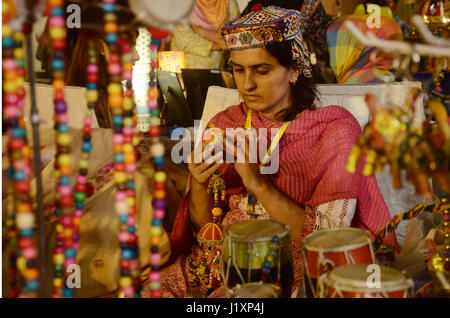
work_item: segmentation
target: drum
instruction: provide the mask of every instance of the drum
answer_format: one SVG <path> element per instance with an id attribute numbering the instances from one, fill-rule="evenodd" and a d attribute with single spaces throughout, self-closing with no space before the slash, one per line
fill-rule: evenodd
<path id="1" fill-rule="evenodd" d="M 241 222 L 235 223 L 224 228 L 224 237 L 221 263 L 226 295 L 238 284 L 242 285 L 248 283 L 261 281 L 263 277 L 263 267 L 269 259 L 270 273 L 266 276 L 268 284 L 279 284 L 282 291 L 282 297 L 290 297 L 293 281 L 293 263 L 289 245 L 290 233 L 289 228 L 282 224 L 274 221 L 268 220 L 251 219 Z"/>
<path id="2" fill-rule="evenodd" d="M 247 283 L 242 285 L 238 283 L 236 286 L 229 290 L 229 296 L 232 298 L 280 298 L 282 295 L 282 291 L 280 287 L 275 285 L 261 282 L 253 282 Z"/>
<path id="3" fill-rule="evenodd" d="M 308 235 L 303 241 L 302 250 L 305 267 L 305 290 L 307 297 L 318 297 L 317 286 L 317 279 L 323 274 L 336 266 L 351 264 L 371 264 L 375 263 L 375 258 L 371 242 L 371 236 L 369 232 L 355 228 L 339 228 L 314 232 Z"/>
<path id="4" fill-rule="evenodd" d="M 333 269 L 319 278 L 319 296 L 322 298 L 405 298 L 412 297 L 414 287 L 413 280 L 401 272 L 397 270 L 387 267 L 375 265 L 378 269 L 374 271 L 373 268 L 369 268 L 368 265 L 360 264 L 339 266 Z"/>

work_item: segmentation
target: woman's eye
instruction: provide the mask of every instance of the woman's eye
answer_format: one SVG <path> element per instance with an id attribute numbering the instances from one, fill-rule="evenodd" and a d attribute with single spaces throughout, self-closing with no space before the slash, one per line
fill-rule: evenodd
<path id="1" fill-rule="evenodd" d="M 269 70 L 256 70 L 256 73 L 260 75 L 265 75 L 269 73 Z"/>
<path id="2" fill-rule="evenodd" d="M 234 68 L 233 72 L 234 71 L 236 73 L 242 73 L 243 71 L 243 69 L 239 68 Z"/>

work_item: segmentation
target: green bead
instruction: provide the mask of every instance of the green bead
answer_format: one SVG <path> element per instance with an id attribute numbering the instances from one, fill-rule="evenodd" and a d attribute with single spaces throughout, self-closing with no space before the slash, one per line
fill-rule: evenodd
<path id="1" fill-rule="evenodd" d="M 86 193 L 84 192 L 75 192 L 74 197 L 75 201 L 78 202 L 84 202 L 86 198 Z"/>

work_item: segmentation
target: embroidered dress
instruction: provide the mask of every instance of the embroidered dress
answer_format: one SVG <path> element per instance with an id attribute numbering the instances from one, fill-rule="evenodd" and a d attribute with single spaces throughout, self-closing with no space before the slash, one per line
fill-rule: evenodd
<path id="1" fill-rule="evenodd" d="M 360 126 L 350 112 L 339 106 L 330 106 L 313 110 L 306 110 L 288 126 L 279 143 L 279 168 L 277 173 L 265 176 L 277 189 L 297 204 L 305 207 L 304 225 L 298 241 L 291 241 L 291 249 L 294 265 L 294 278 L 293 291 L 303 285 L 303 263 L 300 249 L 302 240 L 318 226 L 324 228 L 333 224 L 340 226 L 339 211 L 331 213 L 328 224 L 322 222 L 326 215 L 321 205 L 334 201 L 333 205 L 342 209 L 347 204 L 343 218 L 342 226 L 349 225 L 367 230 L 374 236 L 390 219 L 389 212 L 376 183 L 375 177 L 363 177 L 361 164 L 356 174 L 346 173 L 345 164 L 349 153 L 360 132 Z M 171 256 L 168 266 L 161 271 L 162 297 L 205 297 L 207 291 L 197 277 L 214 277 L 217 288 L 209 297 L 223 297 L 223 291 L 221 285 L 220 264 L 213 261 L 221 247 L 209 252 L 209 266 L 201 267 L 200 263 L 206 251 L 197 244 L 189 220 L 189 198 L 191 194 L 189 190 L 185 196 L 178 211 L 171 236 Z M 227 200 L 225 205 L 228 209 L 222 221 L 222 226 L 248 219 L 247 208 L 243 209 L 247 200 L 247 192 L 232 164 L 224 163 L 219 169 L 221 177 L 225 180 L 227 187 Z M 211 121 L 219 129 L 244 127 L 247 117 L 248 109 L 245 103 L 230 107 L 215 116 Z M 253 111 L 252 116 L 252 128 L 267 128 L 274 123 Z M 262 219 L 268 217 L 268 213 L 261 207 L 255 207 Z M 391 233 L 386 242 L 396 245 L 395 234 Z M 348 206 L 354 198 L 356 208 L 353 212 Z M 149 288 L 144 286 L 143 297 L 149 297 Z M 317 223 L 319 213 L 323 214 L 321 221 Z M 279 128 L 283 123 L 277 122 L 274 128 Z"/>

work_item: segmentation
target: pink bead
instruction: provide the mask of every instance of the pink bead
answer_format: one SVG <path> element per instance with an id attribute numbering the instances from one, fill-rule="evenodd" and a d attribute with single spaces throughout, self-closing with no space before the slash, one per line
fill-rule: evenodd
<path id="1" fill-rule="evenodd" d="M 63 196 L 67 196 L 72 194 L 72 189 L 70 185 L 62 185 L 64 186 L 59 186 L 58 188 L 58 192 Z"/>
<path id="2" fill-rule="evenodd" d="M 26 166 L 27 161 L 25 160 L 17 160 L 13 165 L 15 170 L 24 170 L 24 169 Z"/>
<path id="3" fill-rule="evenodd" d="M 133 129 L 134 131 L 133 127 L 128 126 L 124 126 L 123 129 L 124 136 L 125 135 L 129 136 L 133 134 Z"/>
<path id="4" fill-rule="evenodd" d="M 84 120 L 84 124 L 90 126 L 91 126 L 92 122 L 92 118 L 90 117 L 85 117 Z"/>
<path id="5" fill-rule="evenodd" d="M 68 118 L 67 114 L 58 114 L 57 119 L 58 123 L 66 123 L 68 122 Z"/>
<path id="6" fill-rule="evenodd" d="M 161 277 L 160 273 L 156 271 L 152 271 L 149 276 L 150 281 L 159 281 Z"/>
<path id="7" fill-rule="evenodd" d="M 134 296 L 134 288 L 130 286 L 131 287 L 126 287 L 122 289 L 123 292 L 125 297 L 128 298 L 130 298 Z"/>
<path id="8" fill-rule="evenodd" d="M 25 106 L 25 100 L 23 99 L 21 99 L 17 101 L 16 106 L 18 109 L 23 110 Z"/>
<path id="9" fill-rule="evenodd" d="M 27 248 L 22 251 L 22 254 L 25 259 L 29 260 L 33 259 L 37 257 L 37 249 L 33 247 L 29 247 L 31 248 Z"/>
<path id="10" fill-rule="evenodd" d="M 450 220 L 450 214 L 448 213 L 447 213 L 443 215 L 443 219 L 445 222 L 449 222 Z"/>
<path id="11" fill-rule="evenodd" d="M 126 198 L 127 197 L 125 191 L 117 191 L 115 195 L 116 202 L 117 201 L 124 201 Z"/>
<path id="12" fill-rule="evenodd" d="M 74 242 L 73 244 L 73 248 L 76 250 L 79 250 L 79 243 L 78 242 Z"/>
<path id="13" fill-rule="evenodd" d="M 130 269 L 132 270 L 136 270 L 140 269 L 140 264 L 139 259 L 131 259 L 130 262 Z"/>
<path id="14" fill-rule="evenodd" d="M 127 172 L 133 173 L 137 171 L 137 167 L 136 163 L 129 163 L 131 164 L 127 164 L 126 169 Z"/>
<path id="15" fill-rule="evenodd" d="M 26 166 L 24 169 L 24 171 L 26 175 L 27 176 L 29 177 L 33 175 L 33 172 L 31 167 L 30 166 Z"/>
<path id="16" fill-rule="evenodd" d="M 86 176 L 82 175 L 79 175 L 77 178 L 77 183 L 81 184 L 85 184 L 87 179 Z"/>
<path id="17" fill-rule="evenodd" d="M 4 115 L 8 118 L 17 118 L 19 115 L 19 109 L 15 107 L 11 106 L 7 106 L 9 107 L 5 107 L 4 111 Z"/>
<path id="18" fill-rule="evenodd" d="M 123 74 L 124 79 L 127 80 L 132 80 L 132 71 L 124 71 Z"/>
<path id="19" fill-rule="evenodd" d="M 65 19 L 61 16 L 52 16 L 49 22 L 50 26 L 55 27 L 64 27 L 65 25 Z"/>
<path id="20" fill-rule="evenodd" d="M 83 211 L 78 209 L 74 211 L 74 217 L 79 218 L 81 218 L 83 215 Z"/>
<path id="21" fill-rule="evenodd" d="M 73 222 L 72 223 L 72 219 L 71 217 L 66 215 L 67 216 L 62 216 L 60 219 L 60 224 L 64 227 L 66 228 L 72 226 Z"/>
<path id="22" fill-rule="evenodd" d="M 18 297 L 19 298 L 28 298 L 26 294 L 22 293 L 20 293 Z"/>
<path id="23" fill-rule="evenodd" d="M 133 216 L 129 216 L 127 220 L 127 225 L 131 226 L 135 225 L 135 218 Z"/>
<path id="24" fill-rule="evenodd" d="M 161 264 L 161 254 L 159 253 L 154 253 L 150 255 L 150 264 L 154 266 L 160 266 Z"/>
<path id="25" fill-rule="evenodd" d="M 103 3 L 115 3 L 115 0 L 103 0 Z"/>
<path id="26" fill-rule="evenodd" d="M 5 104 L 13 104 L 17 103 L 17 102 L 19 99 L 17 95 L 18 94 L 9 93 L 4 95 L 4 100 Z"/>
<path id="27" fill-rule="evenodd" d="M 3 68 L 6 70 L 12 70 L 16 68 L 17 67 L 17 63 L 15 59 L 8 58 L 3 60 Z"/>
<path id="28" fill-rule="evenodd" d="M 68 267 L 70 265 L 75 264 L 75 259 L 73 258 L 68 258 L 66 259 L 65 259 L 64 263 L 64 267 Z"/>
<path id="29" fill-rule="evenodd" d="M 113 143 L 116 144 L 123 144 L 124 138 L 122 134 L 114 134 L 113 139 Z"/>
<path id="30" fill-rule="evenodd" d="M 93 63 L 89 64 L 88 64 L 87 68 L 87 72 L 93 74 L 98 73 L 98 66 L 95 64 L 91 64 Z"/>
<path id="31" fill-rule="evenodd" d="M 161 209 L 158 209 L 154 210 L 154 217 L 158 219 L 163 219 L 165 216 L 165 211 Z"/>
<path id="32" fill-rule="evenodd" d="M 120 75 L 121 73 L 121 65 L 118 63 L 112 63 L 108 65 L 108 72 L 113 75 Z"/>
<path id="33" fill-rule="evenodd" d="M 129 232 L 125 231 L 121 231 L 118 236 L 119 241 L 123 243 L 125 243 L 129 241 L 130 236 Z"/>
<path id="34" fill-rule="evenodd" d="M 55 249 L 55 253 L 58 254 L 62 254 L 63 252 L 63 248 L 62 247 L 58 247 Z"/>
<path id="35" fill-rule="evenodd" d="M 147 104 L 151 110 L 152 109 L 157 108 L 157 101 L 154 99 L 149 99 Z"/>

